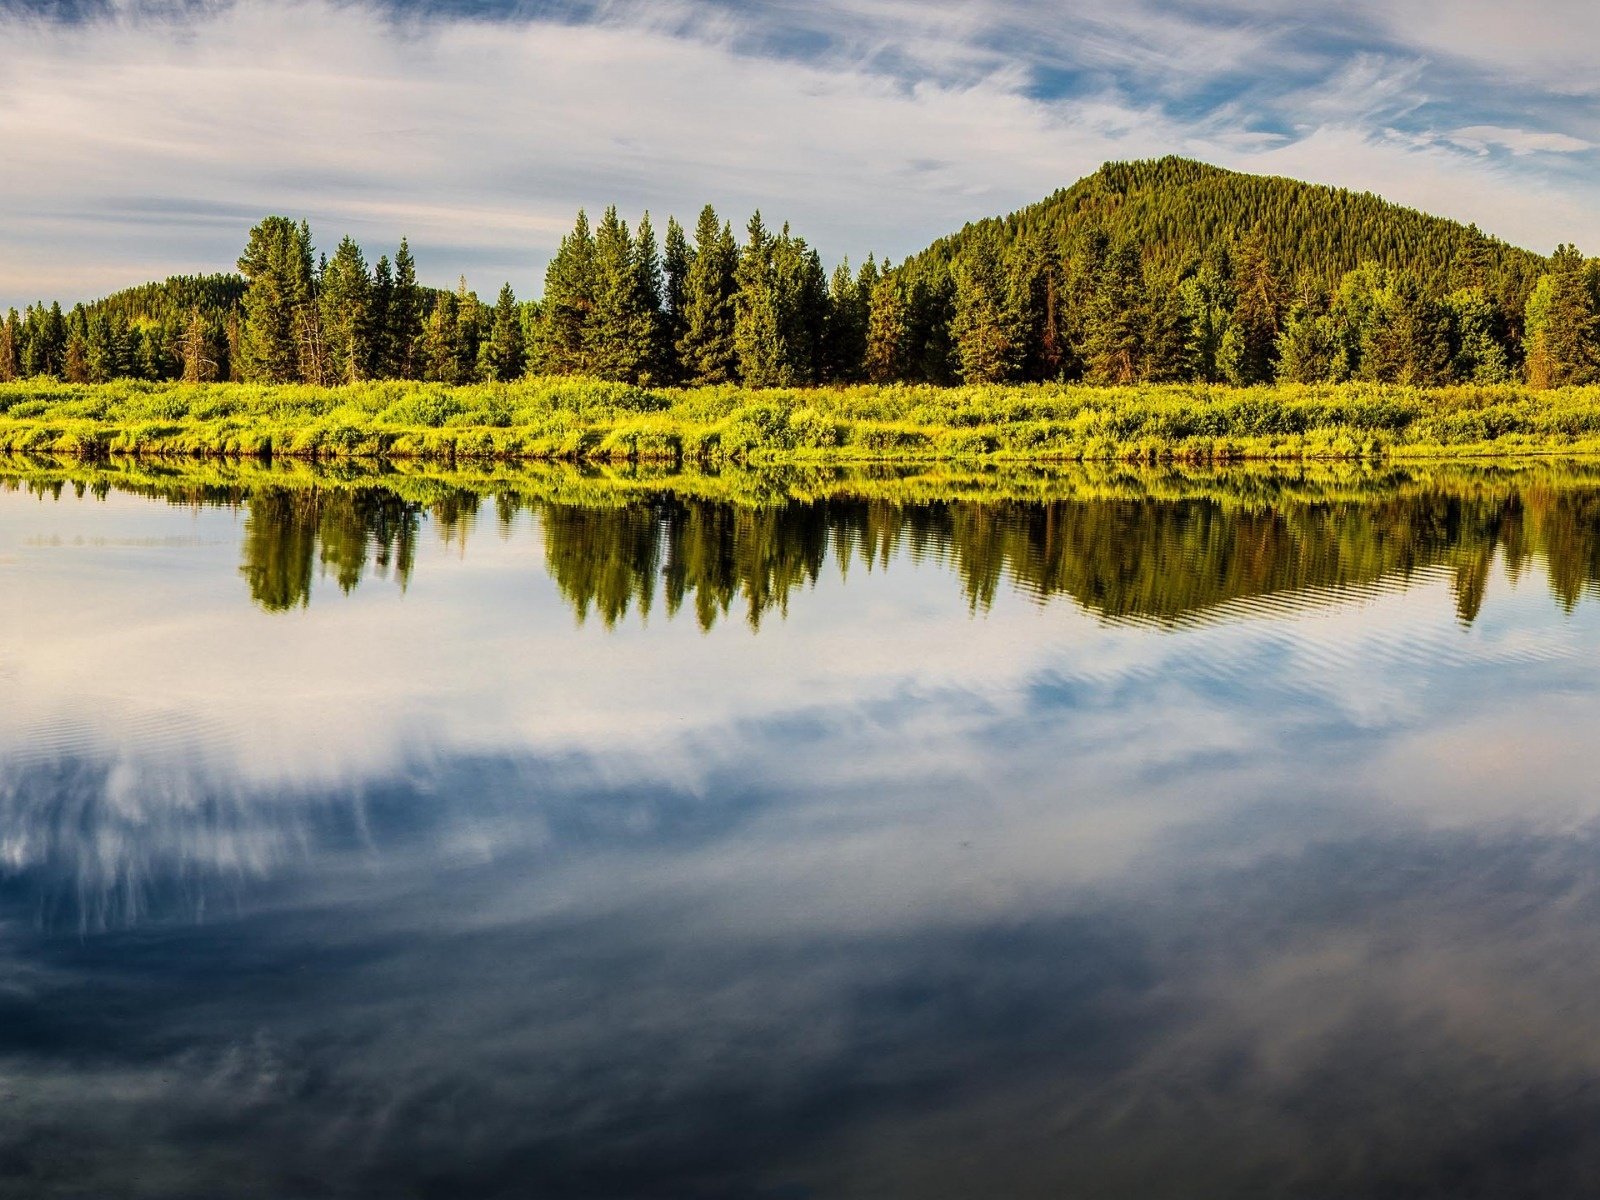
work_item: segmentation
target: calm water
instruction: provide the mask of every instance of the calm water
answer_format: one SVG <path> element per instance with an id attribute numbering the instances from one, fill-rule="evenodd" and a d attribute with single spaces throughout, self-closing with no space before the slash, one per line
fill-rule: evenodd
<path id="1" fill-rule="evenodd" d="M 1053 501 L 985 500 L 975 481 L 801 483 L 815 501 L 780 503 L 784 480 L 714 480 L 670 487 L 569 478 L 315 480 L 303 473 L 155 477 L 121 469 L 81 476 L 0 466 L 0 1195 L 110 1197 L 1547 1197 L 1590 1194 L 1600 1171 L 1600 470 L 1029 478 L 1000 488 Z"/>

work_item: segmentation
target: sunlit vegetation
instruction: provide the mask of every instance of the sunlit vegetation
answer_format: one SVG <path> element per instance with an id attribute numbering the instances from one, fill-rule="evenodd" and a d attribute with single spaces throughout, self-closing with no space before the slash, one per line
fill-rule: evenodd
<path id="1" fill-rule="evenodd" d="M 0 386 L 0 450 L 94 457 L 109 454 L 337 459 L 513 460 L 714 465 L 751 462 L 908 462 L 938 460 L 1144 461 L 1458 456 L 1546 451 L 1600 451 L 1600 387 L 1538 392 L 1520 386 L 1420 389 L 1360 384 L 1241 389 L 1190 384 L 1107 389 L 1062 384 L 949 388 L 911 386 L 752 390 L 734 386 L 658 390 L 595 380 L 552 378 L 456 388 L 393 382 L 326 388 L 306 386 L 14 383 Z"/>
<path id="2" fill-rule="evenodd" d="M 40 302 L 0 319 L 0 382 L 29 377 L 98 384 L 121 380 L 333 385 L 392 379 L 454 386 L 568 376 L 646 387 L 740 385 L 749 389 L 841 387 L 857 384 L 985 385 L 1027 383 L 1261 385 L 1363 383 L 1421 387 L 1525 383 L 1536 388 L 1600 383 L 1600 267 L 1569 245 L 1546 257 L 1488 238 L 1478 230 L 1359 193 L 1169 159 L 1109 165 L 1027 209 L 971 224 L 902 261 L 839 259 L 830 269 L 803 236 L 754 213 L 739 231 L 707 205 L 688 229 L 670 217 L 660 238 L 648 212 L 629 222 L 610 206 L 594 222 L 582 211 L 550 260 L 538 300 L 520 300 L 508 282 L 490 303 L 461 283 L 449 291 L 420 284 L 406 239 L 373 262 L 350 236 L 319 250 L 306 222 L 271 215 L 247 232 L 235 274 L 167 279 L 77 306 Z"/>
<path id="3" fill-rule="evenodd" d="M 518 537 L 519 522 L 538 521 L 548 572 L 580 620 L 689 614 L 705 629 L 737 612 L 752 626 L 780 614 L 827 571 L 876 570 L 900 554 L 948 564 L 973 608 L 987 608 L 1008 585 L 1040 600 L 1062 595 L 1106 619 L 1183 622 L 1263 598 L 1348 593 L 1447 572 L 1461 621 L 1476 619 L 1496 560 L 1514 575 L 1541 563 L 1557 601 L 1567 609 L 1600 592 L 1600 466 L 1539 462 L 1502 465 L 1239 467 L 1199 471 L 1109 465 L 1056 472 L 931 469 L 912 473 L 811 468 L 673 474 L 637 469 L 410 468 L 373 473 L 356 467 L 221 461 L 189 465 L 122 459 L 99 463 L 0 459 L 0 485 L 43 494 L 133 492 L 184 505 L 225 505 L 243 513 L 242 572 L 257 603 L 274 612 L 306 605 L 319 573 L 348 592 L 371 573 L 407 585 L 425 532 L 463 546 L 480 535 Z"/>

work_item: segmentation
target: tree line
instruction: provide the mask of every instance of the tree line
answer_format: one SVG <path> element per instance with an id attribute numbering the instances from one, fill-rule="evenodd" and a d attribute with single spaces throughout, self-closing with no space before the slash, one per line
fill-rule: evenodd
<path id="1" fill-rule="evenodd" d="M 394 378 L 453 384 L 515 380 L 526 375 L 581 375 L 648 386 L 737 383 L 760 388 L 856 383 L 1185 382 L 1249 384 L 1364 381 L 1424 386 L 1522 381 L 1541 387 L 1600 382 L 1600 267 L 1566 245 L 1544 260 L 1465 227 L 1348 192 L 1225 172 L 1181 159 L 1113 165 L 1031 209 L 969 227 L 900 263 L 841 263 L 830 272 L 805 239 L 754 214 L 740 235 L 708 205 L 690 233 L 670 219 L 659 242 L 648 213 L 630 227 L 613 206 L 593 225 L 582 211 L 550 262 L 539 301 L 520 302 L 508 283 L 489 305 L 464 285 L 447 292 L 421 286 L 406 240 L 371 266 L 351 237 L 319 256 L 306 223 L 271 216 L 252 229 L 235 276 L 183 277 L 63 312 L 59 303 L 10 312 L 0 327 L 0 380 L 44 375 L 81 383 L 127 378 L 330 384 Z"/>

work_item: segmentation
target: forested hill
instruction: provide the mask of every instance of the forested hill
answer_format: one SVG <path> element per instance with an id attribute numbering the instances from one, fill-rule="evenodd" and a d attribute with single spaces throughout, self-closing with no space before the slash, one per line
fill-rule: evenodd
<path id="1" fill-rule="evenodd" d="M 236 308 L 242 301 L 248 285 L 247 280 L 236 273 L 193 276 L 174 276 L 162 281 L 130 287 L 111 294 L 87 306 L 88 316 L 102 315 L 134 324 L 145 322 L 178 324 L 188 319 L 196 307 L 206 314 L 224 315 Z"/>
<path id="2" fill-rule="evenodd" d="M 421 286 L 406 242 L 374 263 L 350 236 L 319 252 L 306 222 L 272 215 L 248 232 L 236 275 L 182 277 L 121 292 L 93 305 L 36 304 L 0 323 L 0 380 L 47 376 L 85 383 L 121 378 L 331 383 L 398 378 L 444 383 L 515 380 L 529 374 L 586 376 L 641 385 L 734 383 L 757 388 L 846 383 L 1281 383 L 1499 384 L 1522 378 L 1537 387 L 1600 383 L 1600 263 L 1565 245 L 1547 259 L 1458 224 L 1361 193 L 1168 159 L 1109 165 L 1036 205 L 966 227 L 902 262 L 841 262 L 831 273 L 800 232 L 753 214 L 740 234 L 708 205 L 689 228 L 669 216 L 661 240 L 647 212 L 627 221 L 613 205 L 594 222 L 582 211 L 550 260 L 538 301 L 519 300 L 509 282 L 490 305 L 462 284 L 452 293 Z"/>
<path id="3" fill-rule="evenodd" d="M 1285 280 L 1305 279 L 1331 290 L 1347 272 L 1374 262 L 1391 271 L 1406 270 L 1430 293 L 1443 294 L 1458 288 L 1480 286 L 1511 308 L 1521 308 L 1544 265 L 1544 257 L 1494 239 L 1467 225 L 1388 202 L 1373 194 L 1276 177 L 1240 173 L 1182 158 L 1110 163 L 1040 202 L 1005 217 L 977 221 L 934 243 L 913 261 L 950 265 L 979 237 L 998 233 L 1005 242 L 1036 234 L 1050 244 L 1073 244 L 1094 230 L 1111 242 L 1132 241 L 1149 267 L 1176 275 L 1198 264 L 1208 254 L 1253 234 L 1260 237 L 1267 257 Z"/>

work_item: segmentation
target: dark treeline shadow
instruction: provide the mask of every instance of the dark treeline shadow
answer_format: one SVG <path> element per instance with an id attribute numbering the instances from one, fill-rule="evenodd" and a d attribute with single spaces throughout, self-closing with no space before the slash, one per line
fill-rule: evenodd
<path id="1" fill-rule="evenodd" d="M 671 617 L 687 606 L 704 629 L 737 611 L 756 629 L 768 614 L 786 615 L 792 592 L 814 584 L 829 564 L 846 575 L 854 564 L 887 569 L 898 558 L 943 562 L 954 572 L 972 609 L 986 610 L 1006 583 L 1042 601 L 1063 595 L 1101 618 L 1170 624 L 1203 618 L 1235 604 L 1270 597 L 1289 605 L 1322 603 L 1350 590 L 1404 586 L 1425 570 L 1449 570 L 1459 619 L 1470 624 L 1479 614 L 1497 552 L 1514 577 L 1542 559 L 1556 600 L 1568 611 L 1600 581 L 1600 492 L 1537 489 L 1468 495 L 1440 489 L 1366 503 L 1351 501 L 1282 509 L 1230 508 L 1211 500 L 1091 500 L 1042 503 L 956 501 L 907 507 L 883 501 L 836 500 L 756 511 L 713 503 L 667 499 L 610 510 L 548 505 L 542 509 L 547 569 L 582 621 L 593 614 L 610 628 L 633 611 L 647 617 L 660 603 Z"/>
<path id="2" fill-rule="evenodd" d="M 1579 470 L 1386 475 L 1330 488 L 1262 488 L 1263 475 L 1251 474 L 1108 488 L 1076 499 L 931 498 L 924 486 L 897 499 L 893 485 L 836 488 L 824 498 L 782 500 L 783 489 L 760 489 L 760 503 L 691 494 L 669 477 L 640 488 L 517 488 L 515 477 L 455 484 L 378 475 L 345 480 L 222 484 L 142 475 L 136 483 L 101 474 L 89 479 L 13 476 L 3 482 L 47 495 L 104 495 L 113 487 L 184 505 L 227 505 L 245 512 L 241 572 L 257 605 L 273 613 L 307 606 L 319 576 L 350 592 L 371 575 L 407 586 L 416 568 L 418 536 L 424 520 L 464 553 L 480 513 L 491 507 L 503 537 L 516 537 L 519 517 L 538 522 L 548 574 L 579 619 L 611 628 L 630 617 L 690 615 L 703 630 L 736 616 L 755 630 L 830 571 L 883 570 L 900 561 L 937 563 L 949 569 L 973 611 L 987 610 L 1007 585 L 1042 602 L 1062 596 L 1105 620 L 1174 624 L 1207 619 L 1252 601 L 1270 600 L 1279 607 L 1324 603 L 1352 592 L 1407 586 L 1421 576 L 1449 572 L 1461 622 L 1477 618 L 1497 560 L 1512 578 L 1542 565 L 1554 597 L 1565 611 L 1600 588 L 1600 478 Z"/>
<path id="3" fill-rule="evenodd" d="M 392 575 L 403 590 L 409 582 L 415 561 L 417 535 L 423 507 L 380 486 L 335 490 L 272 487 L 258 489 L 249 497 L 241 571 L 249 581 L 252 598 L 268 611 L 284 611 L 309 605 L 317 565 L 347 594 L 360 583 L 370 566 L 382 579 Z"/>

